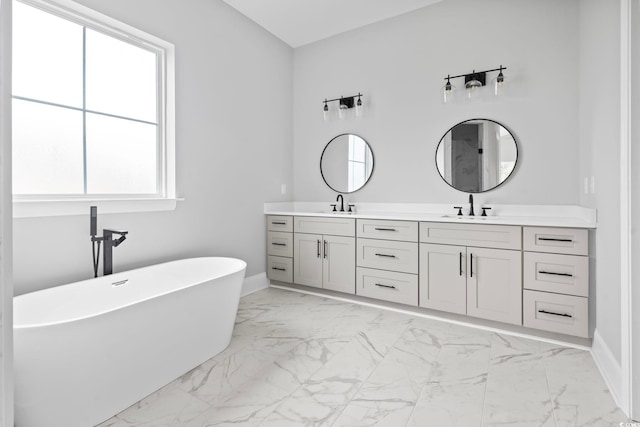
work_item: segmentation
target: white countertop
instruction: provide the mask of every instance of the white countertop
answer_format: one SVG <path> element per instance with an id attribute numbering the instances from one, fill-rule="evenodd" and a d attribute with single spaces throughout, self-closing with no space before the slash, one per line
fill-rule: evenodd
<path id="1" fill-rule="evenodd" d="M 265 203 L 264 213 L 270 215 L 303 216 L 340 217 L 357 218 L 458 223 L 558 227 L 584 228 L 593 229 L 597 228 L 597 218 L 595 209 L 565 205 L 489 205 L 492 209 L 488 211 L 488 216 L 484 217 L 480 216 L 482 210 L 480 206 L 475 206 L 475 216 L 467 216 L 468 205 L 463 207 L 464 216 L 457 216 L 456 211 L 451 205 L 435 204 L 364 203 L 355 203 L 355 213 L 333 213 L 330 206 L 333 202 L 285 202 L 283 203 Z"/>

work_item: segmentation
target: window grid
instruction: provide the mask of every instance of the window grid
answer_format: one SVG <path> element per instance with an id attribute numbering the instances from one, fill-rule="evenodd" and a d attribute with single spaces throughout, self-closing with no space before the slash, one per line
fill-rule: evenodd
<path id="1" fill-rule="evenodd" d="M 131 121 L 156 126 L 156 194 L 117 194 L 119 197 L 134 197 L 157 196 L 166 197 L 166 149 L 164 142 L 166 135 L 162 128 L 164 109 L 164 94 L 161 86 L 164 82 L 165 75 L 163 67 L 164 61 L 164 51 L 141 40 L 135 39 L 131 36 L 119 32 L 113 33 L 101 25 L 93 25 L 85 20 L 69 14 L 29 1 L 17 0 L 22 3 L 58 17 L 75 23 L 82 26 L 82 35 L 83 39 L 82 46 L 82 108 L 12 94 L 12 99 L 14 99 L 68 109 L 82 112 L 83 120 L 83 194 L 69 195 L 46 194 L 40 195 L 28 195 L 27 199 L 49 198 L 53 197 L 57 198 L 61 197 L 73 199 L 89 196 L 93 198 L 109 198 L 116 194 L 87 194 L 87 144 L 86 119 L 87 113 Z M 156 122 L 86 109 L 86 32 L 87 28 L 153 53 L 156 58 Z"/>

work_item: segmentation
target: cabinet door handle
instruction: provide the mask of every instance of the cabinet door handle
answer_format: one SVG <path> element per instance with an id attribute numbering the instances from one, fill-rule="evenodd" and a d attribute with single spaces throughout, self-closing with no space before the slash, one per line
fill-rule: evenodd
<path id="1" fill-rule="evenodd" d="M 317 243 L 317 258 L 320 258 L 320 246 L 321 242 L 318 238 Z"/>
<path id="2" fill-rule="evenodd" d="M 272 266 L 272 270 L 282 271 L 286 271 L 286 269 L 285 268 L 273 267 Z"/>
<path id="3" fill-rule="evenodd" d="M 547 314 L 564 317 L 572 318 L 573 316 L 569 314 L 563 313 L 557 313 L 544 310 L 538 310 L 538 313 L 542 313 Z"/>
<path id="4" fill-rule="evenodd" d="M 272 224 L 275 225 L 286 225 L 286 222 L 278 221 L 272 221 Z"/>
<path id="5" fill-rule="evenodd" d="M 463 254 L 461 251 L 459 254 L 459 275 L 462 276 L 463 274 L 463 269 L 462 264 L 463 258 Z"/>
<path id="6" fill-rule="evenodd" d="M 573 242 L 573 240 L 571 239 L 553 238 L 538 237 L 538 240 L 545 241 L 549 241 L 566 242 Z"/>
<path id="7" fill-rule="evenodd" d="M 470 277 L 473 277 L 473 255 L 471 252 L 470 257 Z"/>
<path id="8" fill-rule="evenodd" d="M 386 285 L 378 283 L 375 283 L 375 286 L 386 288 L 392 289 L 396 289 L 396 287 L 392 285 Z"/>
<path id="9" fill-rule="evenodd" d="M 376 256 L 392 258 L 396 258 L 396 256 L 395 255 L 385 254 L 377 253 L 375 254 Z"/>
<path id="10" fill-rule="evenodd" d="M 284 243 L 280 243 L 272 242 L 272 245 L 279 246 L 286 246 L 286 244 Z"/>
<path id="11" fill-rule="evenodd" d="M 377 228 L 373 228 L 377 231 L 392 231 L 394 232 L 398 230 L 391 228 L 381 228 L 375 227 Z"/>
<path id="12" fill-rule="evenodd" d="M 553 275 L 569 277 L 573 277 L 573 274 L 565 273 L 550 272 L 544 271 L 538 271 L 539 274 Z"/>
<path id="13" fill-rule="evenodd" d="M 323 245 L 324 257 L 326 260 L 327 256 L 327 241 L 325 240 L 323 240 Z"/>

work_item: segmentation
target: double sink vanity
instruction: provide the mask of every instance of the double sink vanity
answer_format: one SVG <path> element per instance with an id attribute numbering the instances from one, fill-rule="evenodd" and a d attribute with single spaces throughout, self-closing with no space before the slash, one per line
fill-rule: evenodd
<path id="1" fill-rule="evenodd" d="M 318 204 L 269 204 L 265 205 L 267 236 L 267 275 L 273 283 L 304 285 L 384 301 L 463 315 L 585 338 L 589 336 L 588 308 L 589 288 L 589 229 L 596 227 L 592 210 L 576 207 L 534 207 L 539 216 L 521 216 L 522 207 L 493 207 L 501 215 L 484 217 L 463 217 L 436 212 L 447 207 L 436 205 L 431 207 L 399 205 L 387 205 L 382 212 L 367 212 L 372 209 L 380 210 L 380 205 L 358 205 L 358 214 L 340 214 L 309 211 Z M 403 208 L 422 212 L 398 212 Z"/>
<path id="2" fill-rule="evenodd" d="M 595 211 L 577 206 L 537 206 L 495 205 L 478 207 L 479 215 L 475 217 L 471 196 L 469 209 L 450 205 L 360 203 L 343 208 L 344 198 L 339 194 L 340 209 L 327 203 L 269 203 L 265 205 L 267 240 L 267 274 L 272 283 L 294 286 L 299 285 L 424 309 L 435 314 L 443 312 L 583 338 L 589 338 L 589 230 L 596 227 Z M 444 134 L 436 150 L 435 165 L 442 179 L 450 186 L 464 193 L 485 193 L 503 185 L 514 172 L 518 158 L 518 147 L 511 131 L 493 120 L 471 119 L 457 124 Z M 338 193 L 352 194 L 367 184 L 373 173 L 374 156 L 369 144 L 357 135 L 343 134 L 335 137 L 324 148 L 320 162 L 321 176 L 327 186 Z"/>

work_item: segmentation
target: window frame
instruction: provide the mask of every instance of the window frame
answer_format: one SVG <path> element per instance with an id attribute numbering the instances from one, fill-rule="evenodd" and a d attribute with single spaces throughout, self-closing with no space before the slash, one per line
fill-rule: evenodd
<path id="1" fill-rule="evenodd" d="M 40 195 L 13 195 L 14 217 L 30 217 L 86 214 L 89 206 L 97 205 L 101 213 L 134 212 L 164 210 L 173 210 L 180 199 L 176 198 L 175 171 L 175 46 L 171 43 L 91 9 L 69 0 L 14 0 L 75 23 L 146 50 L 151 51 L 157 55 L 156 65 L 157 79 L 157 119 L 156 194 L 87 194 L 65 195 L 48 194 Z M 17 100 L 22 98 L 17 94 Z"/>

